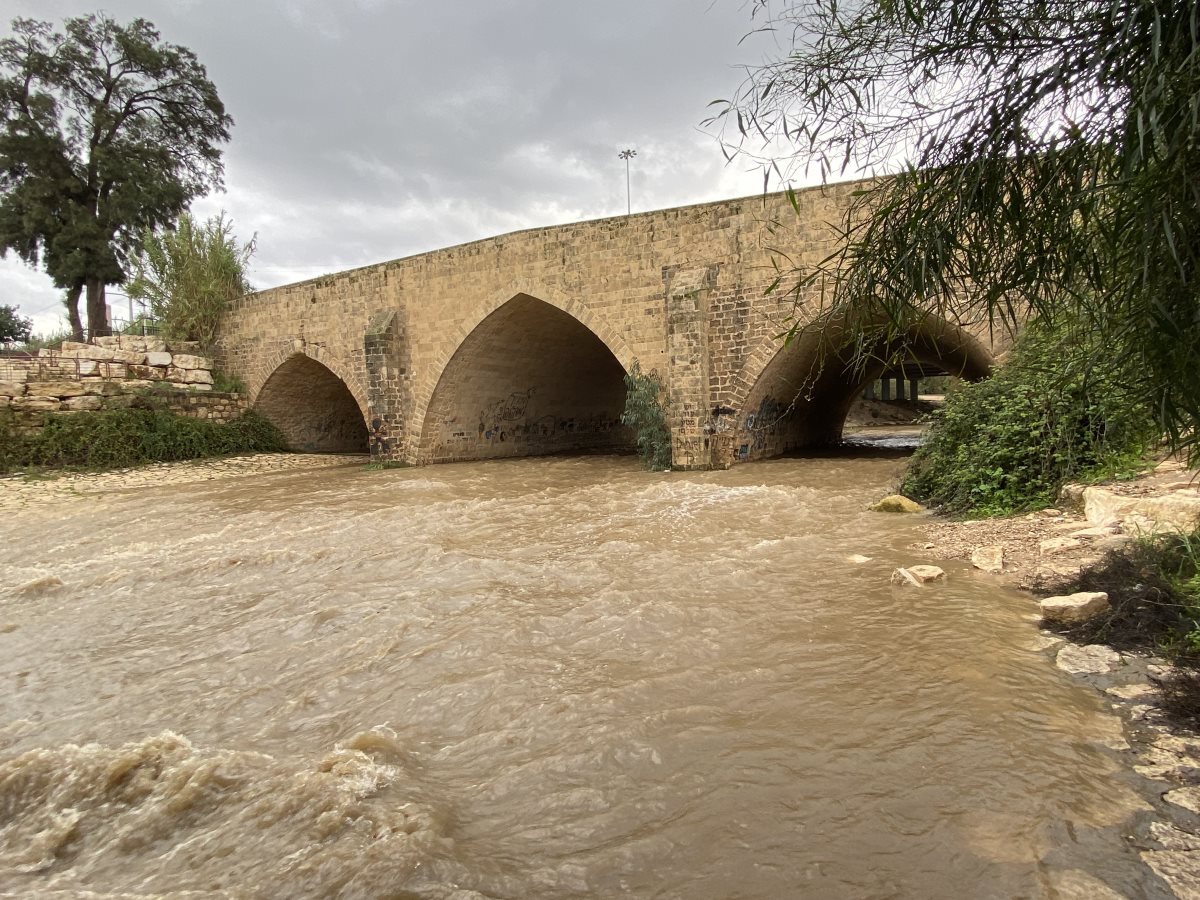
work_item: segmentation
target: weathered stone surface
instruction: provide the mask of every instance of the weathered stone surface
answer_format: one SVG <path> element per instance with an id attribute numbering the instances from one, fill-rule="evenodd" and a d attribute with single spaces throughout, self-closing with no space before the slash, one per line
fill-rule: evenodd
<path id="1" fill-rule="evenodd" d="M 1129 900 L 1125 896 L 1112 889 L 1097 877 L 1084 871 L 1076 870 L 1053 870 L 1047 875 L 1055 900 Z"/>
<path id="2" fill-rule="evenodd" d="M 915 566 L 899 568 L 892 573 L 891 582 L 897 584 L 905 584 L 918 586 L 945 578 L 945 573 L 940 567 L 929 565 L 915 565 Z"/>
<path id="3" fill-rule="evenodd" d="M 99 396 L 102 397 L 111 396 L 122 393 L 123 389 L 123 383 L 104 380 L 83 381 L 85 395 Z"/>
<path id="4" fill-rule="evenodd" d="M 1083 544 L 1079 539 L 1070 537 L 1062 537 L 1060 538 L 1052 538 L 1042 541 L 1039 546 L 1040 553 L 1043 555 L 1052 555 L 1080 548 Z"/>
<path id="5" fill-rule="evenodd" d="M 151 381 L 159 381 L 163 379 L 166 373 L 164 368 L 148 365 L 132 365 L 128 367 L 128 375 L 132 378 Z"/>
<path id="6" fill-rule="evenodd" d="M 985 572 L 996 574 L 1002 573 L 1004 566 L 1004 559 L 1005 551 L 1003 546 L 979 547 L 971 553 L 971 561 L 973 566 Z"/>
<path id="7" fill-rule="evenodd" d="M 186 354 L 197 355 L 200 351 L 200 346 L 199 342 L 193 341 L 175 341 L 168 343 L 165 347 L 166 350 L 174 354 Z"/>
<path id="8" fill-rule="evenodd" d="M 146 364 L 152 366 L 166 367 L 172 365 L 172 354 L 164 351 L 151 351 L 147 353 Z"/>
<path id="9" fill-rule="evenodd" d="M 923 511 L 923 506 L 908 498 L 898 494 L 885 497 L 869 508 L 874 511 L 896 513 L 913 513 Z"/>
<path id="10" fill-rule="evenodd" d="M 185 383 L 187 370 L 174 365 L 166 369 L 165 381 L 178 383 Z"/>
<path id="11" fill-rule="evenodd" d="M 99 363 L 93 360 L 87 359 L 78 360 L 77 372 L 80 377 L 85 377 L 98 374 L 99 370 Z"/>
<path id="12" fill-rule="evenodd" d="M 1163 800 L 1200 815 L 1200 786 L 1190 785 L 1166 792 L 1163 796 Z"/>
<path id="13" fill-rule="evenodd" d="M 204 357 L 187 354 L 179 353 L 174 355 L 173 360 L 173 365 L 179 368 L 186 369 L 200 369 L 211 370 L 213 365 L 211 360 Z"/>
<path id="14" fill-rule="evenodd" d="M 186 371 L 184 381 L 189 384 L 204 384 L 209 385 L 213 384 L 213 377 L 211 371 L 204 369 L 190 369 Z"/>
<path id="15" fill-rule="evenodd" d="M 194 391 L 206 392 L 212 390 L 212 385 L 208 384 L 202 384 L 198 383 L 188 385 L 189 388 Z"/>
<path id="16" fill-rule="evenodd" d="M 0 396 L 11 397 L 18 397 L 23 396 L 26 392 L 26 385 L 22 383 L 8 382 L 0 382 Z"/>
<path id="17" fill-rule="evenodd" d="M 106 362 L 113 361 L 116 351 L 110 348 L 95 346 L 88 346 L 77 351 L 76 358 L 81 359 L 89 359 L 97 361 Z"/>
<path id="18" fill-rule="evenodd" d="M 1047 518 L 1055 518 L 1062 515 L 1062 511 L 1057 508 L 1047 508 L 1040 511 L 1040 516 Z"/>
<path id="19" fill-rule="evenodd" d="M 1081 646 L 1073 644 L 1067 644 L 1058 651 L 1055 664 L 1061 669 L 1071 674 L 1105 674 L 1112 671 L 1121 664 L 1121 657 L 1117 652 L 1103 645 L 1091 645 Z"/>
<path id="20" fill-rule="evenodd" d="M 13 398 L 10 402 L 10 408 L 15 410 L 34 411 L 51 411 L 58 410 L 61 406 L 61 402 L 58 398 L 44 397 L 35 397 L 27 396 L 20 398 Z"/>
<path id="21" fill-rule="evenodd" d="M 1200 836 L 1186 832 L 1169 824 L 1160 822 L 1155 822 L 1150 825 L 1150 831 L 1153 838 L 1161 843 L 1166 850 L 1200 850 Z"/>
<path id="22" fill-rule="evenodd" d="M 27 392 L 29 396 L 58 398 L 80 396 L 85 393 L 85 386 L 78 381 L 48 381 L 44 382 L 32 382 L 27 384 Z"/>
<path id="23" fill-rule="evenodd" d="M 141 351 L 121 349 L 113 351 L 112 361 L 117 362 L 124 363 L 128 365 L 141 365 L 145 363 L 146 359 L 146 353 Z"/>
<path id="24" fill-rule="evenodd" d="M 1085 622 L 1105 613 L 1110 610 L 1108 594 L 1104 592 L 1080 592 L 1076 594 L 1048 597 L 1039 601 L 1040 610 L 1045 621 L 1052 624 L 1067 625 Z"/>
<path id="25" fill-rule="evenodd" d="M 1143 861 L 1163 879 L 1180 900 L 1200 900 L 1200 854 L 1186 851 L 1144 851 L 1140 854 Z"/>
<path id="26" fill-rule="evenodd" d="M 98 410 L 103 408 L 103 397 L 92 395 L 90 396 L 80 396 L 68 398 L 63 401 L 62 409 L 68 411 L 85 411 Z"/>
<path id="27" fill-rule="evenodd" d="M 122 345 L 122 336 L 116 335 L 109 335 L 97 337 L 91 342 L 96 346 L 112 349 L 119 349 Z"/>

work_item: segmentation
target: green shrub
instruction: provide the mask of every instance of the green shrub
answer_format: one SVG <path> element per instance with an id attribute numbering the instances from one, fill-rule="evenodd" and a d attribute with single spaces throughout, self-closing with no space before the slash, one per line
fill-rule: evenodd
<path id="1" fill-rule="evenodd" d="M 22 435 L 15 427 L 11 414 L 0 415 L 0 473 L 26 468 L 57 468 L 110 469 L 149 463 L 193 459 L 242 453 L 284 451 L 287 443 L 276 427 L 252 411 L 227 424 L 186 417 L 155 406 L 148 401 L 139 407 L 62 415 L 47 414 L 40 432 Z"/>
<path id="2" fill-rule="evenodd" d="M 1034 323 L 1022 335 L 1008 362 L 989 378 L 952 389 L 943 408 L 934 414 L 927 440 L 913 457 L 900 489 L 904 494 L 953 514 L 1002 515 L 1053 504 L 1061 484 L 1071 480 L 1092 480 L 1139 471 L 1147 449 L 1157 436 L 1149 410 L 1130 396 L 1126 374 L 1113 362 L 1116 354 L 1076 328 L 1052 328 Z"/>
<path id="3" fill-rule="evenodd" d="M 661 470 L 671 468 L 671 437 L 661 399 L 663 388 L 661 380 L 656 372 L 643 373 L 636 359 L 625 377 L 626 403 L 620 422 L 635 429 L 638 453 L 647 469 Z"/>

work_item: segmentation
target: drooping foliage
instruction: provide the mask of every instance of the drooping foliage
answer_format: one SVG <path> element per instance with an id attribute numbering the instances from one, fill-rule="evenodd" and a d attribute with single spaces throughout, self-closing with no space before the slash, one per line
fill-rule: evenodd
<path id="1" fill-rule="evenodd" d="M 1125 391 L 1149 408 L 1173 443 L 1200 458 L 1200 122 L 1200 6 L 1191 0 L 875 0 L 846 4 L 832 0 L 759 1 L 757 11 L 778 10 L 764 21 L 790 52 L 749 72 L 741 90 L 715 114 L 735 152 L 763 153 L 770 171 L 789 179 L 805 169 L 825 177 L 850 171 L 891 176 L 862 183 L 845 214 L 842 245 L 820 266 L 790 275 L 798 295 L 828 287 L 830 313 L 897 339 L 918 311 L 934 311 L 949 319 L 985 317 L 1002 326 L 1037 316 L 1053 322 L 1070 316 L 1095 332 L 1107 355 L 1119 355 L 1129 378 Z"/>
<path id="2" fill-rule="evenodd" d="M 108 333 L 104 287 L 123 281 L 125 262 L 145 231 L 172 222 L 191 200 L 220 185 L 222 172 L 219 144 L 227 141 L 232 123 L 203 67 L 189 49 L 163 42 L 151 23 L 139 18 L 124 26 L 103 14 L 67 19 L 61 32 L 46 22 L 16 18 L 11 36 L 0 41 L 0 252 L 12 251 L 30 265 L 40 265 L 65 292 L 68 315 L 77 339 L 83 330 L 77 302 L 86 289 L 88 332 L 94 336 Z"/>
<path id="3" fill-rule="evenodd" d="M 221 317 L 230 304 L 251 289 L 246 277 L 246 267 L 255 247 L 255 238 L 242 245 L 234 236 L 232 223 L 223 213 L 198 224 L 189 213 L 183 213 L 173 228 L 147 233 L 143 239 L 141 252 L 132 260 L 132 276 L 125 286 L 129 298 L 147 303 L 152 316 L 159 321 L 162 336 L 169 340 L 195 340 L 207 348 L 213 341 Z"/>
<path id="4" fill-rule="evenodd" d="M 620 420 L 622 424 L 634 428 L 638 453 L 647 469 L 654 470 L 670 469 L 672 463 L 671 446 L 671 437 L 662 401 L 663 385 L 656 372 L 645 373 L 641 370 L 639 362 L 635 360 L 630 370 L 625 376 L 626 404 Z"/>
<path id="5" fill-rule="evenodd" d="M 1129 401 L 1125 387 L 1128 374 L 1122 361 L 1104 352 L 1103 344 L 1085 330 L 1065 325 L 1051 327 L 1042 322 L 1026 328 L 1007 363 L 983 381 L 962 384 L 951 391 L 943 408 L 933 414 L 933 427 L 913 458 L 901 489 L 906 495 L 951 513 L 986 515 L 1006 514 L 1052 505 L 1064 482 L 1139 471 L 1144 455 L 1157 434 L 1151 411 L 1143 404 Z"/>

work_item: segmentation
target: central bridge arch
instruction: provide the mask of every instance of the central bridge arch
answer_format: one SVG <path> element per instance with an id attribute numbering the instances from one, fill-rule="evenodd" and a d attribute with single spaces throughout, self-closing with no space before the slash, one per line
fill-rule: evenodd
<path id="1" fill-rule="evenodd" d="M 416 462 L 427 463 L 564 453 L 625 451 L 635 445 L 632 431 L 618 422 L 624 406 L 626 367 L 606 341 L 571 312 L 521 291 L 498 305 L 469 331 L 444 365 L 429 398 L 421 425 Z"/>

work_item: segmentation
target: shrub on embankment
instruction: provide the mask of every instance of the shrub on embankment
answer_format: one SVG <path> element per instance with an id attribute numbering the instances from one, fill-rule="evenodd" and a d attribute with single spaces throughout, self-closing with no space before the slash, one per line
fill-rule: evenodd
<path id="1" fill-rule="evenodd" d="M 902 484 L 902 493 L 952 514 L 1003 515 L 1051 505 L 1065 481 L 1095 480 L 1140 470 L 1146 452 L 1158 436 L 1149 408 L 1130 395 L 1128 378 L 1115 354 L 1079 326 L 1033 323 L 1021 335 L 1007 363 L 985 380 L 959 386 L 949 393 L 944 408 L 933 414 L 927 440 L 914 456 Z"/>
<path id="2" fill-rule="evenodd" d="M 17 427 L 13 416 L 0 411 L 0 474 L 30 468 L 109 469 L 149 463 L 185 460 L 253 452 L 283 451 L 287 449 L 285 439 L 275 426 L 254 412 L 247 412 L 231 422 L 221 423 L 181 415 L 148 403 L 144 406 L 62 415 L 47 414 L 41 427 L 33 431 Z"/>

